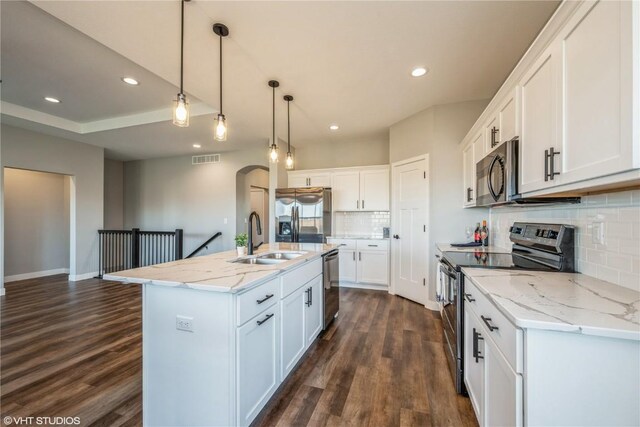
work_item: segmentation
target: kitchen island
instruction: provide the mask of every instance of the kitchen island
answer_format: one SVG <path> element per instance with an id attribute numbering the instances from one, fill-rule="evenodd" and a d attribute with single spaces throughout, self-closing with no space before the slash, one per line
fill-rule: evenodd
<path id="1" fill-rule="evenodd" d="M 166 425 L 179 426 L 248 425 L 262 409 L 281 383 L 291 372 L 321 331 L 323 322 L 322 256 L 334 249 L 333 245 L 280 243 L 263 246 L 253 257 L 239 257 L 232 251 L 113 273 L 104 278 L 143 285 L 143 424 L 147 426 Z"/>

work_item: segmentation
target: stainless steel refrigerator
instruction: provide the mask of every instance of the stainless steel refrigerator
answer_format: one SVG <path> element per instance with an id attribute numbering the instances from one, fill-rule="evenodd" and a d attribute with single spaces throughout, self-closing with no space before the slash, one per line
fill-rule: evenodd
<path id="1" fill-rule="evenodd" d="M 331 235 L 331 188 L 316 187 L 314 188 L 301 188 L 277 189 L 275 209 L 276 221 L 276 242 L 326 243 L 326 237 Z"/>

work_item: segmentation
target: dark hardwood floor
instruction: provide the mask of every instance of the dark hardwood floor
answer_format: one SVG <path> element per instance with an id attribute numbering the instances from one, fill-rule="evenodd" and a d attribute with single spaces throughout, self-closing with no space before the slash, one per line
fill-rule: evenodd
<path id="1" fill-rule="evenodd" d="M 7 284 L 1 303 L 0 416 L 57 416 L 80 417 L 82 426 L 132 426 L 141 424 L 141 293 L 139 287 L 94 279 L 80 282 L 70 282 L 62 275 Z M 320 338 L 256 420 L 255 426 L 351 425 L 356 426 L 452 426 L 477 425 L 469 400 L 455 394 L 446 363 L 439 316 L 410 301 L 380 292 L 342 288 L 340 316 Z"/>

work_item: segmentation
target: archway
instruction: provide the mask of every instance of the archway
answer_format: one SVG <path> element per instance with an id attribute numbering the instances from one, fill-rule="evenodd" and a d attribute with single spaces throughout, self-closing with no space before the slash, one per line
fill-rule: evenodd
<path id="1" fill-rule="evenodd" d="M 256 227 L 253 228 L 253 239 L 254 245 L 269 242 L 269 234 L 268 230 L 269 220 L 269 169 L 263 166 L 257 165 L 252 165 L 241 168 L 236 174 L 236 234 L 244 233 L 248 233 L 248 219 L 251 212 L 256 211 L 259 215 L 262 227 L 262 235 L 258 235 L 256 231 Z"/>

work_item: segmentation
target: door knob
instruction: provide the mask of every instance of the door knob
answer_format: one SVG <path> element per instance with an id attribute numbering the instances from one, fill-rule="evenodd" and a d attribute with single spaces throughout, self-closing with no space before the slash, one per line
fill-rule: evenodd
<path id="1" fill-rule="evenodd" d="M 399 235 L 395 234 L 393 236 L 394 239 L 399 239 Z"/>

